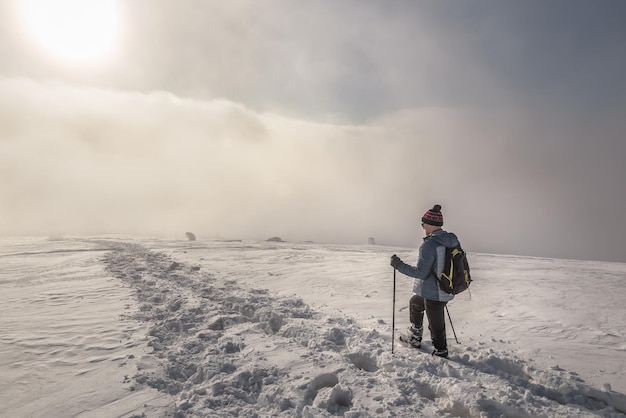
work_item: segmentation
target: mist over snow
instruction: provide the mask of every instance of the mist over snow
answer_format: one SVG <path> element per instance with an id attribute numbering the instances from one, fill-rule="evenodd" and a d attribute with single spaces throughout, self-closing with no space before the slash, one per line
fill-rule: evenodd
<path id="1" fill-rule="evenodd" d="M 599 211 L 609 220 L 621 209 L 620 193 L 611 194 L 615 201 L 594 199 L 601 171 L 623 171 L 617 152 L 581 142 L 578 147 L 590 153 L 579 161 L 545 137 L 536 137 L 526 127 L 528 120 L 509 112 L 494 113 L 477 110 L 426 108 L 396 112 L 361 125 L 340 125 L 299 120 L 272 113 L 259 113 L 231 101 L 186 99 L 163 92 L 125 92 L 22 79 L 0 79 L 0 231 L 5 235 L 122 233 L 178 236 L 189 230 L 205 237 L 264 239 L 276 235 L 292 241 L 363 243 L 372 235 L 378 243 L 414 246 L 420 242 L 419 218 L 434 202 L 442 204 L 447 226 L 459 234 L 465 247 L 478 251 L 580 258 L 621 259 L 619 248 L 587 251 L 604 231 L 603 241 L 618 240 L 625 224 L 588 224 L 589 216 Z M 544 173 L 557 159 L 568 161 L 557 178 Z M 583 192 L 590 196 L 584 205 L 573 201 Z M 577 178 L 575 189 L 564 185 Z M 524 140 L 535 148 L 523 148 Z M 544 123 L 539 116 L 533 122 Z"/>
<path id="2" fill-rule="evenodd" d="M 125 231 L 141 233 L 177 233 L 189 229 L 212 235 L 262 237 L 268 234 L 280 234 L 299 239 L 347 239 L 373 220 L 370 215 L 360 216 L 359 212 L 375 212 L 376 194 L 367 192 L 369 179 L 382 176 L 368 129 L 326 126 L 285 119 L 275 115 L 256 114 L 236 104 L 225 101 L 199 101 L 180 99 L 166 93 L 132 94 L 73 88 L 54 84 L 44 86 L 46 100 L 41 100 L 41 86 L 26 80 L 8 85 L 17 94 L 4 94 L 2 155 L 3 181 L 6 190 L 2 229 L 6 232 L 53 233 Z M 360 163 L 364 157 L 370 164 Z"/>

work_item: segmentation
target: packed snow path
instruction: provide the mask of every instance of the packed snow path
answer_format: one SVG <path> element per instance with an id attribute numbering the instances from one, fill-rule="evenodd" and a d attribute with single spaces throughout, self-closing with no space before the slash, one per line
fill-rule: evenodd
<path id="1" fill-rule="evenodd" d="M 298 297 L 271 296 L 267 290 L 246 287 L 216 271 L 205 271 L 202 267 L 175 260 L 168 255 L 136 244 L 119 243 L 103 259 L 110 273 L 135 289 L 139 307 L 134 317 L 150 324 L 150 351 L 140 360 L 134 390 L 151 386 L 176 400 L 163 415 L 180 417 L 229 416 L 263 417 L 276 416 L 321 417 L 338 415 L 348 417 L 390 416 L 407 417 L 413 416 L 510 417 L 538 416 L 623 417 L 626 410 L 626 397 L 618 393 L 594 388 L 584 383 L 576 374 L 559 369 L 539 370 L 529 362 L 509 352 L 501 352 L 484 344 L 467 348 L 452 347 L 451 359 L 445 360 L 397 344 L 395 355 L 390 354 L 390 325 L 378 318 L 378 327 L 363 323 L 347 315 L 330 315 L 312 310 Z"/>

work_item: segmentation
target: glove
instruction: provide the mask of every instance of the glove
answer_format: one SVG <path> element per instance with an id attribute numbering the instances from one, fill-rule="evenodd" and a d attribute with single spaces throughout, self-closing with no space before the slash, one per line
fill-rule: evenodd
<path id="1" fill-rule="evenodd" d="M 402 260 L 396 255 L 395 254 L 391 256 L 391 266 L 395 268 L 396 269 L 402 264 L 403 264 Z"/>

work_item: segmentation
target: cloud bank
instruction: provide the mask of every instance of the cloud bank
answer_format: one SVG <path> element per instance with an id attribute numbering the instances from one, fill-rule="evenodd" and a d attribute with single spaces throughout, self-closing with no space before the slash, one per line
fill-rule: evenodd
<path id="1" fill-rule="evenodd" d="M 136 94 L 74 87 L 56 83 L 43 84 L 27 80 L 3 80 L 0 86 L 2 100 L 1 165 L 2 182 L 1 229 L 6 233 L 100 233 L 104 232 L 179 233 L 189 230 L 211 235 L 257 237 L 282 234 L 285 238 L 323 240 L 356 236 L 367 239 L 377 199 L 370 186 L 390 160 L 398 159 L 401 154 L 378 149 L 373 142 L 379 135 L 377 129 L 323 125 L 288 119 L 273 114 L 257 114 L 237 104 L 226 101 L 197 101 L 178 98 L 167 93 Z"/>
<path id="2" fill-rule="evenodd" d="M 613 202 L 606 201 L 600 187 L 620 187 L 625 168 L 614 148 L 602 148 L 603 140 L 594 144 L 588 138 L 618 137 L 619 132 L 600 129 L 604 121 L 558 129 L 539 116 L 471 109 L 412 109 L 387 115 L 363 126 L 314 123 L 270 113 L 257 113 L 237 103 L 221 100 L 202 101 L 177 97 L 168 93 L 134 93 L 39 82 L 26 79 L 0 79 L 0 230 L 2 234 L 75 234 L 124 233 L 148 235 L 181 235 L 190 230 L 200 237 L 260 239 L 276 236 L 295 241 L 363 243 L 372 235 L 378 243 L 413 246 L 419 244 L 422 232 L 419 226 L 421 214 L 435 203 L 443 204 L 446 226 L 460 235 L 466 247 L 476 251 L 582 258 L 610 258 L 619 253 L 584 253 L 594 235 L 625 233 L 624 226 L 591 222 L 599 217 L 617 218 L 624 205 L 622 194 L 615 193 Z M 589 195 L 589 204 L 580 205 L 580 192 Z M 603 116 L 614 128 L 617 114 Z M 606 184 L 607 174 L 612 174 L 617 181 Z M 569 145 L 562 147 L 564 135 Z"/>

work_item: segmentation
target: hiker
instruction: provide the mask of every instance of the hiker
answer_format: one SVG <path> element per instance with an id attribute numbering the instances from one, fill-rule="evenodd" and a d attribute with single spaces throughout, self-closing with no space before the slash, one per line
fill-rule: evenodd
<path id="1" fill-rule="evenodd" d="M 410 333 L 407 338 L 410 345 L 416 348 L 420 348 L 423 334 L 423 319 L 425 310 L 434 348 L 433 355 L 448 358 L 444 312 L 447 302 L 453 299 L 455 295 L 444 292 L 440 287 L 437 279 L 443 270 L 446 248 L 461 246 L 455 234 L 443 230 L 443 216 L 440 205 L 434 205 L 432 209 L 425 212 L 421 220 L 425 236 L 419 250 L 418 260 L 416 267 L 407 264 L 394 254 L 391 258 L 391 265 L 401 273 L 414 278 L 413 294 L 409 302 L 410 312 Z"/>

